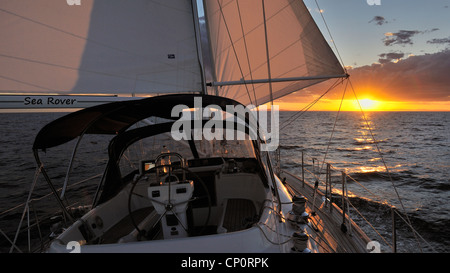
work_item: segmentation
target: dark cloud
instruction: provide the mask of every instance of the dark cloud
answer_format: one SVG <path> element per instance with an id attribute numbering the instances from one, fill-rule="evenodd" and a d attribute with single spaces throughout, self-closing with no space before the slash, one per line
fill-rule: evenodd
<path id="1" fill-rule="evenodd" d="M 401 101 L 450 101 L 450 77 L 447 75 L 450 70 L 450 50 L 445 50 L 439 53 L 414 56 L 395 62 L 388 62 L 384 64 L 374 64 L 353 69 L 349 71 L 353 84 L 358 90 L 371 92 L 375 92 L 379 99 Z M 398 57 L 397 53 L 387 53 L 384 57 Z"/>
<path id="2" fill-rule="evenodd" d="M 368 22 L 370 23 L 375 22 L 376 25 L 380 25 L 380 26 L 384 24 L 387 24 L 388 23 L 383 16 L 374 16 L 374 18 L 370 21 Z"/>
<path id="3" fill-rule="evenodd" d="M 400 30 L 399 32 L 395 33 L 387 33 L 385 34 L 386 38 L 384 39 L 384 43 L 386 46 L 390 46 L 396 44 L 404 45 L 407 44 L 413 44 L 412 39 L 412 37 L 422 32 L 415 30 Z"/>
<path id="4" fill-rule="evenodd" d="M 435 38 L 431 40 L 427 41 L 427 43 L 432 44 L 445 44 L 443 45 L 447 44 L 450 45 L 450 37 L 446 38 Z"/>
<path id="5" fill-rule="evenodd" d="M 393 61 L 396 62 L 397 62 L 405 56 L 405 54 L 400 52 L 398 53 L 393 52 L 389 53 L 384 53 L 379 55 L 380 58 L 379 61 L 382 64 L 388 63 Z"/>
<path id="6" fill-rule="evenodd" d="M 397 44 L 401 45 L 405 45 L 409 44 L 412 45 L 413 43 L 412 39 L 415 35 L 433 32 L 439 30 L 438 28 L 434 28 L 430 30 L 421 31 L 417 30 L 399 30 L 399 32 L 393 33 L 389 32 L 384 34 L 386 36 L 383 41 L 386 46 L 389 46 Z"/>
<path id="7" fill-rule="evenodd" d="M 379 100 L 392 101 L 414 101 L 418 102 L 435 101 L 450 101 L 450 77 L 447 75 L 450 70 L 450 50 L 445 50 L 439 53 L 413 56 L 400 60 L 397 62 L 387 62 L 384 64 L 375 64 L 354 68 L 348 70 L 352 84 L 359 97 L 369 96 Z M 296 100 L 303 101 L 311 101 L 321 95 L 335 81 L 331 80 L 324 83 L 301 90 L 280 100 L 291 102 Z M 341 99 L 343 86 L 334 90 L 326 95 L 326 99 Z M 385 59 L 399 57 L 404 53 L 386 53 L 380 55 Z M 351 94 L 351 90 L 347 93 Z"/>

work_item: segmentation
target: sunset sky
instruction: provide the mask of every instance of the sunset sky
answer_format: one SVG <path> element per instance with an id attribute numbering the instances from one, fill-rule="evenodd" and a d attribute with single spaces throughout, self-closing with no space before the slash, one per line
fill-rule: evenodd
<path id="1" fill-rule="evenodd" d="M 450 111 L 450 0 L 380 0 L 380 5 L 369 5 L 368 3 L 378 1 L 354 0 L 319 0 L 319 5 L 344 64 L 347 68 L 355 92 L 364 110 L 419 111 Z M 300 110 L 326 91 L 334 81 L 332 80 L 298 92 L 276 101 L 280 108 L 286 110 Z M 322 100 L 311 108 L 311 110 L 338 110 L 344 90 L 345 83 L 326 94 Z M 306 4 L 325 37 L 334 49 L 334 45 L 326 28 L 315 0 L 304 0 Z M 359 106 L 355 101 L 354 90 L 348 85 L 341 110 L 358 110 Z"/>

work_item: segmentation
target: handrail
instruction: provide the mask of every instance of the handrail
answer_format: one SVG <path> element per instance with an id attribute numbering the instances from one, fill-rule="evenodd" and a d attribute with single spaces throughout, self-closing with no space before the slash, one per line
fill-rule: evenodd
<path id="1" fill-rule="evenodd" d="M 0 217 L 5 216 L 10 213 L 18 210 L 23 209 L 22 216 L 15 232 L 14 238 L 12 239 L 0 228 L 0 232 L 6 239 L 10 244 L 10 253 L 14 250 L 21 252 L 23 251 L 17 246 L 17 240 L 18 236 L 24 232 L 28 232 L 28 251 L 31 251 L 30 233 L 32 228 L 37 228 L 40 234 L 40 226 L 42 221 L 38 221 L 36 217 L 36 212 L 33 205 L 37 201 L 41 201 L 55 194 L 52 191 L 46 194 L 36 198 L 32 198 L 37 180 L 37 176 L 39 175 L 41 168 L 38 166 L 35 176 L 33 184 L 28 195 L 29 197 L 26 201 L 22 203 L 0 212 Z M 67 189 L 72 188 L 92 180 L 101 176 L 103 174 L 97 174 L 67 186 Z M 47 213 L 40 219 L 49 219 L 55 214 Z M 33 210 L 35 221 L 33 223 L 30 216 L 31 210 Z M 22 229 L 23 221 L 26 216 L 27 226 Z M 60 192 L 64 189 L 61 187 L 56 189 L 56 192 Z M 69 208 L 76 206 L 76 204 L 72 204 L 66 207 Z M 43 244 L 44 240 L 41 236 L 40 243 Z"/>
<path id="2" fill-rule="evenodd" d="M 345 220 L 345 211 L 344 202 L 347 202 L 347 209 L 349 212 L 349 204 L 358 214 L 376 233 L 385 242 L 388 247 L 392 249 L 392 252 L 396 252 L 397 248 L 396 228 L 395 222 L 392 223 L 392 244 L 390 244 L 370 222 L 362 215 L 361 211 L 356 208 L 348 194 L 347 183 L 347 178 L 354 182 L 365 191 L 370 194 L 373 199 L 372 200 L 389 207 L 392 211 L 392 221 L 395 221 L 395 214 L 399 216 L 402 221 L 411 228 L 411 230 L 432 248 L 433 248 L 412 226 L 387 199 L 375 193 L 368 189 L 354 178 L 347 173 L 327 162 L 323 162 L 323 164 L 327 164 L 325 175 L 325 181 L 321 180 L 322 173 L 320 168 L 319 173 L 314 172 L 317 158 L 305 156 L 304 150 L 302 153 L 302 161 L 301 170 L 303 183 L 305 183 L 305 173 L 309 173 L 312 177 L 311 178 L 325 188 L 325 203 L 329 195 L 330 210 L 332 201 L 331 197 L 333 193 L 342 196 L 343 202 L 342 206 L 343 216 Z M 342 190 L 340 193 L 338 189 L 332 187 L 332 171 L 342 172 Z M 311 160 L 312 164 L 306 164 L 306 160 Z M 306 166 L 313 168 L 313 171 L 309 170 Z M 350 215 L 346 215 L 350 220 Z M 352 195 L 356 195 L 352 193 Z"/>

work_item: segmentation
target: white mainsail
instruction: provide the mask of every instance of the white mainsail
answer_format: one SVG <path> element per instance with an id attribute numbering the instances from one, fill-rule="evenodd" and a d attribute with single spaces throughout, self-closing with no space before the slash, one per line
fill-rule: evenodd
<path id="1" fill-rule="evenodd" d="M 245 104 L 251 103 L 259 105 L 330 78 L 345 76 L 345 72 L 315 23 L 304 3 L 300 0 L 279 0 L 275 1 L 261 0 L 204 0 L 206 19 L 208 24 L 214 68 L 213 75 L 215 88 L 209 92 L 235 99 Z"/>
<path id="2" fill-rule="evenodd" d="M 202 81 L 198 55 L 192 4 L 190 0 L 135 0 L 131 1 L 115 0 L 82 0 L 79 5 L 69 5 L 70 1 L 52 0 L 27 1 L 22 0 L 1 0 L 0 5 L 0 93 L 102 94 L 146 94 L 159 93 L 202 92 Z"/>
<path id="3" fill-rule="evenodd" d="M 82 94 L 111 95 L 132 94 L 138 96 L 173 93 L 202 93 L 213 94 L 234 99 L 244 104 L 260 105 L 329 78 L 346 76 L 344 71 L 301 0 L 203 0 L 207 32 L 201 33 L 209 45 L 200 42 L 199 19 L 197 13 L 197 0 L 83 0 L 79 1 L 47 0 L 32 1 L 20 0 L 2 0 L 0 6 L 0 95 L 28 94 L 26 97 L 0 96 L 0 108 L 37 107 L 83 107 L 78 104 L 67 104 L 55 105 L 44 102 L 57 101 L 53 98 L 43 98 L 36 95 L 77 95 Z M 82 98 L 65 97 L 61 102 L 80 102 Z M 212 76 L 205 80 L 205 67 Z M 117 100 L 113 98 L 103 97 L 107 100 Z M 73 5 L 77 1 L 81 5 Z"/>

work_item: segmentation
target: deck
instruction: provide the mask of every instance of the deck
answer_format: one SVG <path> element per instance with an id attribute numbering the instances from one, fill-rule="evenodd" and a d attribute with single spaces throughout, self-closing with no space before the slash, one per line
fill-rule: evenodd
<path id="1" fill-rule="evenodd" d="M 367 244 L 371 241 L 359 227 L 345 214 L 345 227 L 342 229 L 343 217 L 342 209 L 333 203 L 323 202 L 324 198 L 324 194 L 318 190 L 316 194 L 315 205 L 313 205 L 314 199 L 314 187 L 307 182 L 303 183 L 302 179 L 286 171 L 282 171 L 281 175 L 281 179 L 286 178 L 285 182 L 296 194 L 301 195 L 307 198 L 307 211 L 310 216 L 310 222 L 315 231 L 310 238 L 318 244 L 320 252 L 331 253 L 367 253 Z"/>

